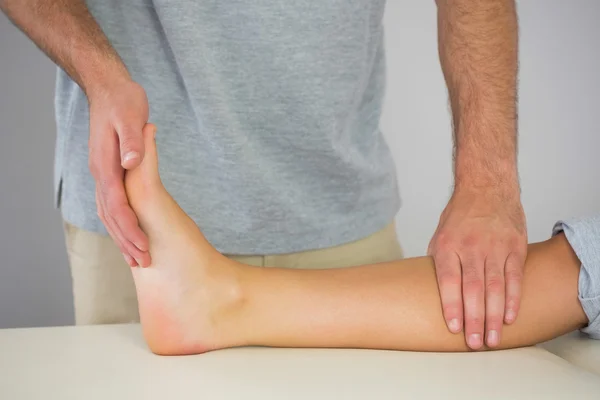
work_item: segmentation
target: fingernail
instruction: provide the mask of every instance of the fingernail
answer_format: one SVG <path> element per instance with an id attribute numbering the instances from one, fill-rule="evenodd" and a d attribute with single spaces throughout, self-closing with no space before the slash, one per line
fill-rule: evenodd
<path id="1" fill-rule="evenodd" d="M 508 310 L 505 315 L 505 320 L 507 323 L 511 323 L 515 321 L 516 316 L 515 312 L 512 310 Z"/>
<path id="2" fill-rule="evenodd" d="M 498 332 L 495 330 L 490 330 L 488 333 L 488 339 L 487 337 L 488 346 L 493 347 L 498 345 Z"/>
<path id="3" fill-rule="evenodd" d="M 141 251 L 144 252 L 148 251 L 148 248 L 144 245 L 141 244 L 143 243 L 137 242 L 133 242 L 136 247 Z"/>
<path id="4" fill-rule="evenodd" d="M 132 151 L 127 153 L 126 153 L 124 157 L 123 158 L 123 163 L 127 162 L 128 161 L 139 157 L 139 153 L 135 152 L 136 151 Z"/>
<path id="5" fill-rule="evenodd" d="M 454 318 L 448 324 L 450 331 L 454 333 L 458 333 L 460 331 L 460 327 L 458 319 Z"/>
<path id="6" fill-rule="evenodd" d="M 481 335 L 479 334 L 471 334 L 468 339 L 469 348 L 470 346 L 472 349 L 476 349 L 480 347 L 481 345 Z"/>

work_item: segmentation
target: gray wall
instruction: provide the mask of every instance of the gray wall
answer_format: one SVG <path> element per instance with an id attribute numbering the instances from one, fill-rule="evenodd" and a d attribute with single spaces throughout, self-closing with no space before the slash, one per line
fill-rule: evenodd
<path id="1" fill-rule="evenodd" d="M 520 118 L 520 166 L 524 204 L 528 220 L 530 241 L 547 239 L 552 225 L 557 218 L 600 212 L 600 136 L 599 132 L 600 88 L 600 3 L 596 0 L 521 0 L 519 4 L 521 27 Z M 59 213 L 52 208 L 52 160 L 54 148 L 53 91 L 54 67 L 19 31 L 0 15 L 0 328 L 68 324 L 73 323 L 69 276 Z M 386 14 L 389 68 L 389 87 L 382 125 L 395 155 L 404 205 L 398 216 L 398 231 L 407 256 L 422 255 L 450 193 L 451 173 L 449 120 L 445 89 L 437 58 L 435 1 L 410 0 L 398 1 L 389 0 Z"/>
<path id="2" fill-rule="evenodd" d="M 0 13 L 0 328 L 13 327 L 70 324 L 73 320 L 72 302 L 69 273 L 59 213 L 53 208 L 52 173 L 55 133 L 53 110 L 54 66 L 43 54 Z"/>

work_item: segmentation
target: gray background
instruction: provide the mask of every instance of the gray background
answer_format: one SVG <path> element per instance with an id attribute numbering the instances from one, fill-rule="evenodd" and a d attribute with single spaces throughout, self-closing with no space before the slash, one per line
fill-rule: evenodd
<path id="1" fill-rule="evenodd" d="M 600 212 L 600 136 L 598 126 L 600 106 L 600 2 L 593 0 L 552 1 L 546 0 L 521 0 L 519 6 L 521 29 L 520 116 L 520 168 L 524 205 L 528 221 L 530 242 L 547 238 L 555 219 Z M 54 66 L 29 40 L 0 15 L 0 328 L 71 324 L 73 320 L 70 280 L 60 216 L 52 203 L 52 167 L 55 133 L 53 112 Z M 389 76 L 386 106 L 382 124 L 396 160 L 404 205 L 397 218 L 399 235 L 407 256 L 423 255 L 450 193 L 451 181 L 451 135 L 446 92 L 437 56 L 435 1 L 409 0 L 397 1 L 389 0 L 386 14 Z"/>

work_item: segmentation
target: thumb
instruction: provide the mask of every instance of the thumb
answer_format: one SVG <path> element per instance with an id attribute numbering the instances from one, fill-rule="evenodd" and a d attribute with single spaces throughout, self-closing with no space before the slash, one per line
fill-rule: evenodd
<path id="1" fill-rule="evenodd" d="M 137 167 L 141 162 L 144 156 L 144 142 L 142 133 L 142 129 L 137 127 L 132 124 L 127 124 L 117 129 L 117 133 L 119 141 L 121 160 L 121 164 L 124 169 L 132 169 Z"/>
<path id="2" fill-rule="evenodd" d="M 438 227 L 430 239 L 429 243 L 428 244 L 426 255 L 428 256 L 432 256 L 434 255 L 433 252 L 439 229 L 439 227 Z"/>

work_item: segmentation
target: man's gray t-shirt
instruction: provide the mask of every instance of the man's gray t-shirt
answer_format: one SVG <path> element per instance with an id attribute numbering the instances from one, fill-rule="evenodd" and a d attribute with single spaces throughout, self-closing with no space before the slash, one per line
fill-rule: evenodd
<path id="1" fill-rule="evenodd" d="M 385 63 L 382 22 L 385 0 L 303 0 L 287 2 L 271 0 L 205 0 L 201 1 L 131 0 L 127 1 L 87 0 L 90 10 L 124 61 L 134 79 L 145 88 L 150 102 L 150 122 L 156 124 L 161 177 L 166 188 L 220 252 L 232 254 L 276 254 L 328 247 L 356 240 L 378 231 L 392 221 L 400 205 L 394 162 L 379 127 L 385 83 Z M 55 171 L 56 197 L 66 221 L 89 231 L 106 232 L 96 213 L 94 181 L 88 169 L 89 111 L 84 93 L 62 70 L 58 71 L 55 103 L 58 134 Z"/>

